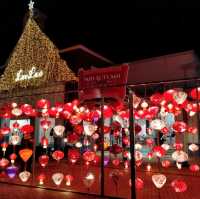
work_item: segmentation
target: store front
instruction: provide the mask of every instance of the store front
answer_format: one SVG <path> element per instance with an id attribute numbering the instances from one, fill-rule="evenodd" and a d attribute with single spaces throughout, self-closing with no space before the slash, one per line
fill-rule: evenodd
<path id="1" fill-rule="evenodd" d="M 0 80 L 0 115 L 1 119 L 0 138 L 1 142 L 0 165 L 0 182 L 51 189 L 59 191 L 69 191 L 118 198 L 136 198 L 136 193 L 144 198 L 146 190 L 152 189 L 157 197 L 161 188 L 173 191 L 173 193 L 188 191 L 187 175 L 195 176 L 199 169 L 199 114 L 200 84 L 198 70 L 198 61 L 192 51 L 122 65 L 108 68 L 95 69 L 79 72 L 79 88 L 75 88 L 77 79 L 64 61 L 60 59 L 58 51 L 49 39 L 41 31 L 31 16 L 27 22 L 24 31 L 9 60 L 3 75 Z"/>

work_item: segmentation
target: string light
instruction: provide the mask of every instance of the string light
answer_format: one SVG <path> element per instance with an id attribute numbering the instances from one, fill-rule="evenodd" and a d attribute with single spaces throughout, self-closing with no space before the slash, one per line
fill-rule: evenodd
<path id="1" fill-rule="evenodd" d="M 50 81 L 54 82 L 57 81 L 67 81 L 78 80 L 74 74 L 68 66 L 66 62 L 60 58 L 59 51 L 47 36 L 42 32 L 37 24 L 33 18 L 30 13 L 30 16 L 26 24 L 23 32 L 10 58 L 3 74 L 0 79 L 0 91 L 7 90 L 11 90 L 17 88 L 38 87 Z M 34 78 L 23 78 L 19 80 L 21 81 L 16 81 L 18 71 L 23 71 L 23 74 L 27 74 L 32 75 L 29 73 L 32 68 L 34 68 L 36 72 L 42 71 L 43 73 L 42 77 Z"/>

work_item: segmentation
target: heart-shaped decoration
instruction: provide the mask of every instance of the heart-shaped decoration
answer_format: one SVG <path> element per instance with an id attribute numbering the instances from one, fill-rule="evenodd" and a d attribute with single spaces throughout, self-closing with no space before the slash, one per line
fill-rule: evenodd
<path id="1" fill-rule="evenodd" d="M 172 159 L 178 162 L 184 162 L 188 160 L 188 154 L 186 152 L 182 151 L 176 151 L 172 153 Z"/>
<path id="2" fill-rule="evenodd" d="M 52 179 L 54 183 L 58 186 L 61 184 L 64 178 L 64 175 L 61 173 L 55 173 L 52 175 Z"/>
<path id="3" fill-rule="evenodd" d="M 172 181 L 171 185 L 175 192 L 185 192 L 187 189 L 187 185 L 183 180 L 179 180 L 175 179 L 177 180 Z"/>
<path id="4" fill-rule="evenodd" d="M 165 122 L 164 121 L 159 119 L 154 119 L 156 120 L 152 120 L 150 123 L 150 127 L 155 130 L 160 130 L 164 128 L 165 126 Z"/>
<path id="5" fill-rule="evenodd" d="M 90 136 L 97 130 L 97 126 L 89 123 L 88 122 L 84 122 L 83 125 L 84 130 L 84 134 Z"/>
<path id="6" fill-rule="evenodd" d="M 161 161 L 162 167 L 167 168 L 170 166 L 171 162 L 168 160 L 164 160 L 162 162 Z"/>
<path id="7" fill-rule="evenodd" d="M 17 145 L 21 140 L 20 136 L 17 134 L 13 134 L 15 135 L 10 136 L 10 143 L 13 145 Z"/>
<path id="8" fill-rule="evenodd" d="M 156 174 L 152 176 L 152 180 L 155 186 L 160 189 L 161 188 L 163 187 L 166 182 L 167 179 L 165 175 L 161 174 Z"/>
<path id="9" fill-rule="evenodd" d="M 193 165 L 190 165 L 189 169 L 193 172 L 198 172 L 200 169 L 199 165 L 195 164 L 191 164 Z"/>
<path id="10" fill-rule="evenodd" d="M 118 167 L 120 163 L 120 159 L 116 158 L 112 160 L 112 164 L 117 167 L 117 165 Z"/>
<path id="11" fill-rule="evenodd" d="M 27 171 L 24 171 L 19 173 L 19 177 L 22 182 L 27 182 L 31 175 L 31 173 Z"/>
<path id="12" fill-rule="evenodd" d="M 11 112 L 14 116 L 18 116 L 22 115 L 23 112 L 22 111 L 20 108 L 13 108 Z"/>
<path id="13" fill-rule="evenodd" d="M 167 144 L 162 144 L 161 146 L 164 150 L 165 148 L 165 152 L 166 151 L 170 149 L 170 146 Z"/>
<path id="14" fill-rule="evenodd" d="M 58 125 L 53 128 L 56 135 L 62 137 L 65 130 L 65 127 L 62 125 Z"/>
<path id="15" fill-rule="evenodd" d="M 193 152 L 195 152 L 199 150 L 199 149 L 198 145 L 194 144 L 190 144 L 189 146 L 189 150 Z"/>
<path id="16" fill-rule="evenodd" d="M 173 97 L 174 101 L 178 104 L 183 104 L 187 98 L 187 93 L 186 93 L 182 91 L 177 91 L 173 93 Z"/>

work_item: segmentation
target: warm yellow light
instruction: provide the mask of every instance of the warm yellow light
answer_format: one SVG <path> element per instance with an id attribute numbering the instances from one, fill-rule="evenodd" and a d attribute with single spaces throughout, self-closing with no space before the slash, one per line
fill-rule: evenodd
<path id="1" fill-rule="evenodd" d="M 151 171 L 151 165 L 149 163 L 146 168 L 147 168 L 147 171 Z"/>
<path id="2" fill-rule="evenodd" d="M 32 16 L 30 16 L 26 24 L 23 32 L 14 50 L 9 59 L 3 75 L 1 76 L 0 81 L 0 90 L 11 90 L 18 87 L 18 88 L 37 87 L 50 81 L 66 81 L 77 80 L 74 74 L 68 67 L 65 61 L 60 58 L 59 51 L 47 36 L 42 32 Z"/>

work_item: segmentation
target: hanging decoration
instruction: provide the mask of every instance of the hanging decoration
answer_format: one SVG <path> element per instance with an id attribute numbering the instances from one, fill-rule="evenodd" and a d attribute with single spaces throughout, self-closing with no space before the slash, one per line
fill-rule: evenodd
<path id="1" fill-rule="evenodd" d="M 52 155 L 53 159 L 54 159 L 58 162 L 62 159 L 64 158 L 64 153 L 62 151 L 58 150 L 57 150 L 55 151 L 54 151 Z"/>
<path id="2" fill-rule="evenodd" d="M 84 178 L 83 177 L 83 182 L 86 187 L 88 190 L 88 192 L 90 188 L 93 184 L 95 180 L 95 177 L 93 173 L 89 172 L 89 174 L 88 172 Z"/>
<path id="3" fill-rule="evenodd" d="M 47 155 L 41 155 L 39 158 L 39 162 L 42 167 L 45 168 L 47 165 L 49 160 L 49 156 Z"/>
<path id="4" fill-rule="evenodd" d="M 61 173 L 55 173 L 52 175 L 52 179 L 54 183 L 58 186 L 61 184 L 64 178 L 64 175 Z"/>
<path id="5" fill-rule="evenodd" d="M 58 125 L 53 128 L 56 135 L 56 136 L 63 137 L 63 134 L 65 130 L 65 127 L 61 125 Z"/>
<path id="6" fill-rule="evenodd" d="M 10 166 L 6 168 L 6 172 L 9 178 L 13 179 L 13 177 L 14 179 L 17 173 L 18 169 L 17 167 L 12 165 L 13 166 Z"/>
<path id="7" fill-rule="evenodd" d="M 171 185 L 175 192 L 185 192 L 187 189 L 187 184 L 182 180 L 181 180 L 175 179 L 177 180 L 173 180 L 171 183 Z"/>
<path id="8" fill-rule="evenodd" d="M 66 186 L 71 186 L 72 182 L 74 179 L 74 177 L 73 176 L 68 174 L 68 175 L 65 176 L 66 184 Z"/>
<path id="9" fill-rule="evenodd" d="M 22 182 L 27 182 L 29 179 L 31 175 L 31 173 L 27 171 L 24 171 L 19 173 L 19 177 Z"/>
<path id="10" fill-rule="evenodd" d="M 161 188 L 165 185 L 167 179 L 165 175 L 161 174 L 156 174 L 152 176 L 152 180 L 154 184 L 156 187 L 156 188 L 160 189 Z"/>

